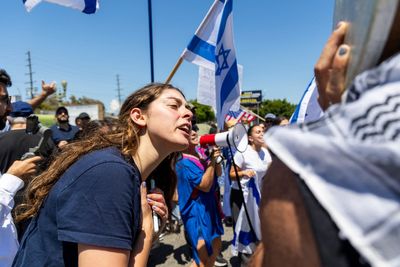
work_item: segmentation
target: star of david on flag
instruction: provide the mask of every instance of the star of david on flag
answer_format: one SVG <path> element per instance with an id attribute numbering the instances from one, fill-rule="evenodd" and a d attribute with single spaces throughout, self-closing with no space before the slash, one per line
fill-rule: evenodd
<path id="1" fill-rule="evenodd" d="M 240 97 L 240 93 L 237 62 L 235 49 L 233 39 L 233 0 L 216 0 L 210 9 L 200 25 L 191 41 L 183 53 L 181 57 L 190 62 L 215 71 L 216 97 L 216 108 L 218 127 L 223 128 L 225 116 L 233 105 Z"/>
<path id="2" fill-rule="evenodd" d="M 95 13 L 98 8 L 99 8 L 99 4 L 98 0 L 22 0 L 28 12 L 38 4 L 43 1 L 53 3 L 67 7 L 77 9 L 84 13 L 89 14 Z"/>
<path id="3" fill-rule="evenodd" d="M 229 67 L 227 61 L 228 56 L 230 51 L 230 49 L 226 50 L 225 51 L 222 44 L 219 52 L 216 56 L 216 65 L 217 67 L 215 73 L 216 76 L 221 75 L 222 70 L 224 69 L 228 69 Z"/>

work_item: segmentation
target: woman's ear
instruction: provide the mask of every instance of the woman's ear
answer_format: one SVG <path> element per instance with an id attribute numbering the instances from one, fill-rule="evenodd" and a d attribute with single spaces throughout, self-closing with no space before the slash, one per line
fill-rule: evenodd
<path id="1" fill-rule="evenodd" d="M 253 141 L 253 137 L 249 136 L 248 137 L 248 141 L 252 143 Z"/>
<path id="2" fill-rule="evenodd" d="M 130 112 L 130 117 L 132 121 L 140 127 L 145 127 L 147 123 L 146 122 L 146 118 L 143 113 L 141 109 L 139 108 L 133 108 Z"/>

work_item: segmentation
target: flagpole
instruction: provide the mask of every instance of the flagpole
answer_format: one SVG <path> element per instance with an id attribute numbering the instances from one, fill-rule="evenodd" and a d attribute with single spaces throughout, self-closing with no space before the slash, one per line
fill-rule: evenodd
<path id="1" fill-rule="evenodd" d="M 265 119 L 260 116 L 259 115 L 255 113 L 250 110 L 249 110 L 242 106 L 240 106 L 241 109 L 247 112 L 251 113 L 263 121 L 265 121 Z"/>
<path id="2" fill-rule="evenodd" d="M 183 57 L 181 56 L 178 60 L 175 65 L 165 82 L 165 84 L 169 84 L 171 80 L 182 63 L 183 61 Z"/>
<path id="3" fill-rule="evenodd" d="M 151 77 L 151 81 L 153 84 L 154 80 L 154 69 L 153 50 L 153 41 L 152 22 L 152 9 L 151 0 L 148 0 L 148 10 L 149 28 L 149 39 L 150 55 L 150 59 Z"/>

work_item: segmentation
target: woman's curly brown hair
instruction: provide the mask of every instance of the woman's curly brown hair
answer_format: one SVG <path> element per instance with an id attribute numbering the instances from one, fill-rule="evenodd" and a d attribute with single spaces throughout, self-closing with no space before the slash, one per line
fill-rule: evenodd
<path id="1" fill-rule="evenodd" d="M 165 89 L 173 89 L 178 91 L 183 95 L 181 91 L 169 84 L 153 83 L 140 89 L 129 96 L 125 101 L 121 107 L 116 129 L 107 133 L 97 131 L 81 140 L 78 140 L 69 144 L 63 148 L 62 152 L 56 154 L 53 158 L 48 169 L 44 172 L 33 179 L 29 184 L 26 191 L 24 203 L 18 206 L 16 212 L 16 221 L 19 222 L 35 216 L 52 187 L 69 167 L 83 156 L 93 151 L 113 146 L 119 149 L 124 156 L 131 157 L 136 153 L 139 145 L 139 133 L 140 129 L 130 118 L 130 111 L 135 107 L 140 109 L 146 111 L 150 103 L 157 99 Z M 155 180 L 157 187 L 163 190 L 166 202 L 170 209 L 170 204 L 175 188 L 177 179 L 174 168 L 176 159 L 176 153 L 172 153 L 162 161 L 159 165 L 149 176 Z"/>

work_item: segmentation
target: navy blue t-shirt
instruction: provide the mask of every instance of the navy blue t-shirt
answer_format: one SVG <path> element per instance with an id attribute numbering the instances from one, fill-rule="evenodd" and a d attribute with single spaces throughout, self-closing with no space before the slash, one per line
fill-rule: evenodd
<path id="1" fill-rule="evenodd" d="M 73 140 L 78 132 L 79 132 L 79 128 L 77 126 L 69 125 L 69 126 L 68 130 L 64 130 L 64 129 L 55 124 L 56 125 L 52 125 L 50 128 L 52 132 L 52 138 L 55 144 L 57 144 L 61 141 L 63 140 L 68 141 Z"/>
<path id="2" fill-rule="evenodd" d="M 27 266 L 31 267 L 40 266 L 77 266 L 78 259 L 77 250 L 77 243 L 105 247 L 131 250 L 140 229 L 140 184 L 141 178 L 137 167 L 127 162 L 117 148 L 107 148 L 99 151 L 92 152 L 84 156 L 68 168 L 52 188 L 36 217 L 33 218 L 22 240 L 20 248 L 12 266 Z"/>

